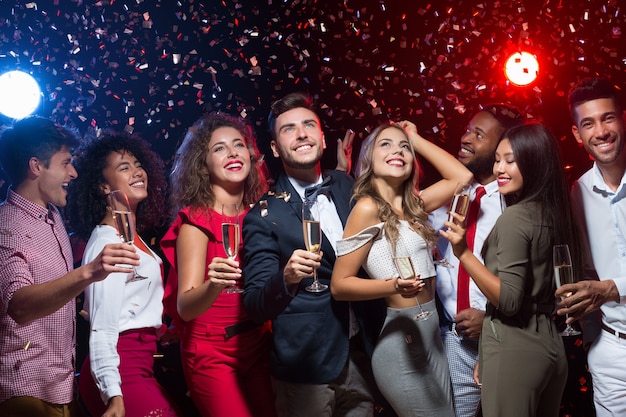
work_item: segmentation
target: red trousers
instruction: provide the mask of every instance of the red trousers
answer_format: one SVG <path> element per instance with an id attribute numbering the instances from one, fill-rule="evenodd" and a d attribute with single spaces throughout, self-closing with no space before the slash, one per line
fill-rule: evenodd
<path id="1" fill-rule="evenodd" d="M 272 390 L 269 369 L 269 352 L 271 344 L 271 334 L 266 327 L 258 327 L 238 334 L 226 340 L 223 326 L 210 325 L 206 323 L 193 321 L 185 324 L 181 347 L 182 362 L 186 380 L 193 400 L 197 408 L 204 417 L 276 417 L 274 394 Z"/>
<path id="2" fill-rule="evenodd" d="M 180 415 L 164 390 L 157 382 L 154 376 L 153 369 L 154 362 L 153 355 L 156 351 L 156 345 L 157 337 L 154 329 L 140 329 L 120 333 L 117 348 L 120 359 L 119 371 L 121 378 L 121 385 L 126 417 L 141 417 L 152 415 L 175 417 Z M 100 416 L 106 411 L 107 406 L 102 400 L 99 391 L 91 374 L 89 355 L 83 363 L 79 379 L 79 392 L 84 405 L 92 416 Z"/>

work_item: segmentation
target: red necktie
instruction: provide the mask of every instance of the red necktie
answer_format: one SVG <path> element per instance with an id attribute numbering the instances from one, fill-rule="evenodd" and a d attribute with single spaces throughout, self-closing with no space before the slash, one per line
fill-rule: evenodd
<path id="1" fill-rule="evenodd" d="M 469 250 L 473 252 L 477 220 L 480 209 L 480 200 L 485 194 L 485 188 L 482 186 L 477 187 L 474 199 L 470 203 L 466 220 L 466 240 Z M 459 263 L 457 296 L 457 313 L 470 307 L 470 299 L 469 295 L 470 277 L 463 265 Z"/>

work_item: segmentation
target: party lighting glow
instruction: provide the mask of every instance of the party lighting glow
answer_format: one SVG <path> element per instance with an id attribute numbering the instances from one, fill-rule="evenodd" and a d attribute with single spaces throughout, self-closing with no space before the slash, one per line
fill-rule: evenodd
<path id="1" fill-rule="evenodd" d="M 28 116 L 38 107 L 41 99 L 41 91 L 37 83 L 33 77 L 28 74 L 21 71 L 10 71 L 0 75 L 0 112 L 9 118 L 18 119 Z"/>
<path id="2" fill-rule="evenodd" d="M 525 86 L 533 82 L 537 77 L 539 69 L 539 65 L 535 56 L 527 52 L 517 52 L 508 58 L 505 65 L 505 74 L 508 80 L 513 84 L 517 86 Z"/>

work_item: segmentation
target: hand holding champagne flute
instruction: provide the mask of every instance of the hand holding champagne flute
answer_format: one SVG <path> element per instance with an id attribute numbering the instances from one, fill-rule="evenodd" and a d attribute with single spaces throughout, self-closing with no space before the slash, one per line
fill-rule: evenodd
<path id="1" fill-rule="evenodd" d="M 470 188 L 468 184 L 464 185 L 458 184 L 452 202 L 450 209 L 450 213 L 448 219 L 448 221 L 452 222 L 457 223 L 457 222 L 452 215 L 452 213 L 457 213 L 462 216 L 466 216 L 469 207 L 470 199 Z"/>
<path id="2" fill-rule="evenodd" d="M 222 232 L 222 240 L 225 252 L 230 260 L 234 260 L 238 254 L 240 243 L 239 204 L 222 205 L 222 222 L 221 226 Z M 222 291 L 225 293 L 243 293 L 242 289 L 236 286 L 229 286 Z"/>
<path id="3" fill-rule="evenodd" d="M 399 274 L 399 278 L 405 280 L 414 280 L 419 278 L 416 275 L 412 261 L 408 252 L 403 246 L 401 241 L 398 240 L 396 249 L 396 253 L 393 260 Z M 419 311 L 415 317 L 416 322 L 428 319 L 432 315 L 432 311 L 424 311 L 417 296 L 415 298 Z"/>
<path id="4" fill-rule="evenodd" d="M 452 213 L 457 213 L 464 217 L 467 214 L 470 202 L 470 186 L 468 185 L 457 184 L 450 208 L 448 217 L 448 221 L 458 224 L 457 220 L 453 217 Z M 447 268 L 452 268 L 453 266 L 441 253 L 436 243 L 431 246 L 434 264 L 440 266 Z"/>
<path id="5" fill-rule="evenodd" d="M 555 245 L 553 248 L 553 261 L 556 285 L 558 289 L 561 285 L 574 283 L 574 278 L 571 258 L 568 245 Z M 569 324 L 567 324 L 565 329 L 560 334 L 563 336 L 572 336 L 579 335 L 582 333 L 575 329 Z M 572 295 L 570 291 L 560 298 L 564 299 Z"/>
<path id="6" fill-rule="evenodd" d="M 304 200 L 302 206 L 303 233 L 306 249 L 310 252 L 315 253 L 319 253 L 321 246 L 322 233 L 319 218 L 319 214 L 316 201 Z M 317 276 L 317 272 L 314 268 L 313 275 L 313 283 L 305 288 L 307 291 L 316 293 L 325 291 L 328 287 L 328 286 L 319 282 Z"/>
<path id="7" fill-rule="evenodd" d="M 135 234 L 135 224 L 133 215 L 128 198 L 125 192 L 121 190 L 112 190 L 108 196 L 113 218 L 117 232 L 121 240 L 126 244 L 133 245 Z M 148 277 L 138 274 L 136 268 L 133 266 L 133 275 L 126 281 L 127 283 L 147 279 Z"/>

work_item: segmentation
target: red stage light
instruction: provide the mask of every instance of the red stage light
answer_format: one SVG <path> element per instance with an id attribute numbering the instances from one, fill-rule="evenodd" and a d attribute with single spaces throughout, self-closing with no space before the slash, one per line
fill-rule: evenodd
<path id="1" fill-rule="evenodd" d="M 519 86 L 525 86 L 533 82 L 537 77 L 539 69 L 539 65 L 535 56 L 527 52 L 516 52 L 507 59 L 505 66 L 505 74 L 508 80 L 513 84 Z"/>

